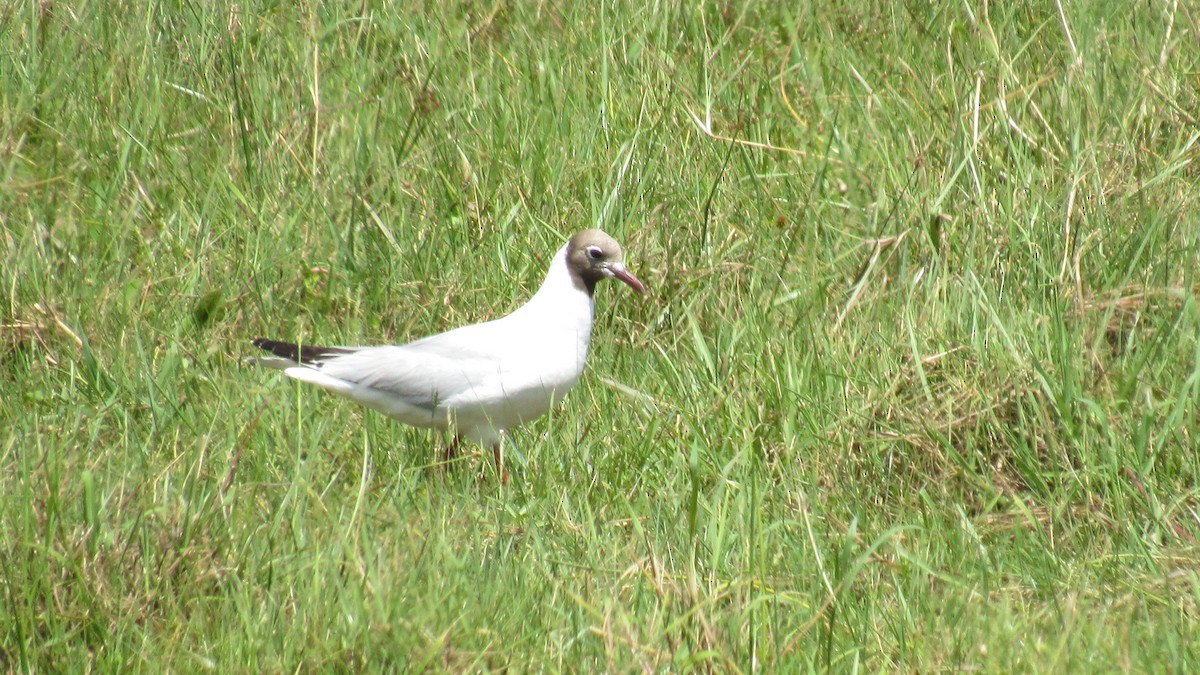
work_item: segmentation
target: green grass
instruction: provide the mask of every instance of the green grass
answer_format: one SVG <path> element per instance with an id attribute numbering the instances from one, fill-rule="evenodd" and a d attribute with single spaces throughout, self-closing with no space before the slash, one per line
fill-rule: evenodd
<path id="1" fill-rule="evenodd" d="M 411 670 L 1185 672 L 1200 668 L 1200 305 L 1200 94 L 1200 17 L 1190 3 L 692 3 L 411 3 L 387 10 L 350 4 L 110 2 L 8 2 L 0 18 L 0 670 L 215 671 Z M 556 412 L 516 432 L 512 484 L 501 488 L 482 452 L 448 475 L 432 469 L 442 440 L 243 363 L 255 335 L 338 343 L 399 342 L 512 310 L 538 285 L 550 255 L 573 231 L 594 225 L 614 233 L 650 292 L 643 300 L 614 283 L 601 287 L 589 373 Z"/>

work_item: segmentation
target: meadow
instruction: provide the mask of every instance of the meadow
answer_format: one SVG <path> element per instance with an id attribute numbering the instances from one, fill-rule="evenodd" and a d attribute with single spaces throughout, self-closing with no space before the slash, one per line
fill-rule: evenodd
<path id="1" fill-rule="evenodd" d="M 0 671 L 253 672 L 341 671 L 1186 672 L 1200 669 L 1200 166 L 1200 16 L 1191 2 L 728 2 L 698 3 L 578 2 L 226 3 L 41 0 L 0 6 Z M 257 336 L 337 344 L 397 343 L 507 313 L 536 289 L 554 250 L 586 226 L 613 233 L 649 293 L 602 284 L 587 373 L 561 406 L 511 436 L 509 485 L 497 481 L 487 449 L 473 447 L 450 471 L 437 466 L 444 439 L 244 363 Z"/>

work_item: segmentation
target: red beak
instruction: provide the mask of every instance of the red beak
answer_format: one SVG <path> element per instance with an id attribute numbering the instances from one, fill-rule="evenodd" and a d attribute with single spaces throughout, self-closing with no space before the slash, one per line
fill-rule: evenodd
<path id="1" fill-rule="evenodd" d="M 632 288 L 639 293 L 644 293 L 646 289 L 642 282 L 635 277 L 622 263 L 617 263 L 610 266 L 609 269 L 614 277 L 620 280 Z"/>

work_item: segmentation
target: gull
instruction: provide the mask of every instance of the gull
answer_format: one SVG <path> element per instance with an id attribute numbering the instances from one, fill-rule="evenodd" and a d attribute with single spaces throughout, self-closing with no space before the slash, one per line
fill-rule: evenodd
<path id="1" fill-rule="evenodd" d="M 325 347 L 259 338 L 251 343 L 275 356 L 249 359 L 252 364 L 282 370 L 288 377 L 319 386 L 411 426 L 454 432 L 444 458 L 452 460 L 462 439 L 491 446 L 501 483 L 507 482 L 507 473 L 501 465 L 500 438 L 519 425 L 543 415 L 562 400 L 583 373 L 594 321 L 594 289 L 602 279 L 617 278 L 641 294 L 646 288 L 626 267 L 619 243 L 598 228 L 577 232 L 555 255 L 540 289 L 522 306 L 500 319 L 465 326 L 402 345 L 347 347 Z"/>

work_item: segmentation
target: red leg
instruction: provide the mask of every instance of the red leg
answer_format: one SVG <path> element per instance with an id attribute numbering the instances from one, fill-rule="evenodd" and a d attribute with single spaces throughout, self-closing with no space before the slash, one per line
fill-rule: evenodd
<path id="1" fill-rule="evenodd" d="M 448 464 L 455 459 L 457 452 L 457 447 L 460 441 L 460 437 L 458 435 L 454 435 L 451 441 L 447 446 L 444 452 L 444 463 Z"/>
<path id="2" fill-rule="evenodd" d="M 493 446 L 494 459 L 497 471 L 502 485 L 506 485 L 508 481 L 508 473 L 502 464 L 502 460 L 500 444 L 496 442 Z"/>

